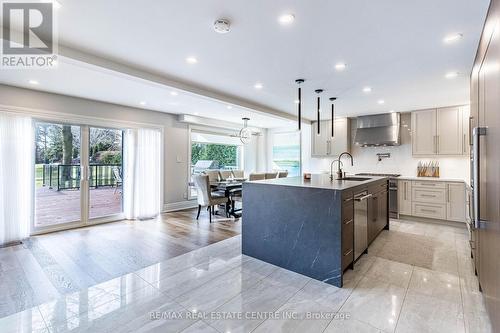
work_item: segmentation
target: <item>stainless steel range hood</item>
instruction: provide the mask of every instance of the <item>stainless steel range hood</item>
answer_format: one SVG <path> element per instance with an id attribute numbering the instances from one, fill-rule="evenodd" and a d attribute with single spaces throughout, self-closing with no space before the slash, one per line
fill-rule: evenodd
<path id="1" fill-rule="evenodd" d="M 355 144 L 362 146 L 391 146 L 400 145 L 400 113 L 389 113 L 385 114 L 382 114 L 366 116 L 361 116 L 357 118 L 357 128 L 355 138 Z"/>

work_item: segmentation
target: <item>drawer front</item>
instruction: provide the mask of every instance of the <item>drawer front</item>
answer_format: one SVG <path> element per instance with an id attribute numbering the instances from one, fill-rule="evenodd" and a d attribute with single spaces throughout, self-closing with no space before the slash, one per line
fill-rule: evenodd
<path id="1" fill-rule="evenodd" d="M 446 203 L 446 189 L 442 189 L 438 188 L 434 189 L 422 188 L 416 187 L 418 188 L 412 187 L 412 200 L 417 202 L 434 203 L 442 203 L 442 204 Z"/>
<path id="2" fill-rule="evenodd" d="M 352 248 L 345 251 L 342 251 L 342 270 L 344 271 L 354 260 L 354 249 Z"/>
<path id="3" fill-rule="evenodd" d="M 427 181 L 413 181 L 412 184 L 413 187 L 432 188 L 437 188 L 444 189 L 446 188 L 446 184 L 445 182 Z"/>
<path id="4" fill-rule="evenodd" d="M 342 249 L 343 253 L 348 250 L 354 247 L 354 224 L 353 219 L 350 219 L 343 222 L 342 227 Z"/>
<path id="5" fill-rule="evenodd" d="M 386 181 L 384 181 L 368 187 L 368 192 L 374 194 L 378 193 L 382 191 L 387 191 L 388 189 L 388 182 Z"/>
<path id="6" fill-rule="evenodd" d="M 348 203 L 342 206 L 342 222 L 346 222 L 348 220 L 353 219 L 354 215 L 354 207 L 353 203 Z"/>
<path id="7" fill-rule="evenodd" d="M 351 191 L 343 191 L 342 194 L 342 199 L 343 203 L 352 202 L 353 200 L 353 192 Z"/>
<path id="8" fill-rule="evenodd" d="M 422 217 L 437 219 L 441 219 L 446 220 L 446 204 L 439 204 L 419 203 L 413 202 L 412 207 L 412 215 Z"/>

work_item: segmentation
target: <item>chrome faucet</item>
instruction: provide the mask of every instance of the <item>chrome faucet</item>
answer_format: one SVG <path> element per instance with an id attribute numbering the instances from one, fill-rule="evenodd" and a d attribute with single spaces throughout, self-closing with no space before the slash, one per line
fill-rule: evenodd
<path id="1" fill-rule="evenodd" d="M 348 152 L 344 152 L 339 155 L 338 160 L 340 161 L 341 159 L 344 155 L 348 155 L 350 158 L 351 162 L 351 166 L 353 166 L 353 159 L 352 155 Z M 341 163 L 339 163 L 337 173 L 337 179 L 340 179 L 344 177 L 341 167 Z M 343 167 L 343 164 L 342 165 Z M 333 175 L 332 176 L 333 178 Z"/>
<path id="2" fill-rule="evenodd" d="M 335 162 L 338 162 L 339 164 L 339 169 L 341 165 L 343 166 L 342 160 L 341 162 L 339 159 L 334 159 L 336 160 L 333 160 L 330 166 L 330 180 L 334 180 L 335 176 L 334 178 L 333 171 L 333 166 Z"/>

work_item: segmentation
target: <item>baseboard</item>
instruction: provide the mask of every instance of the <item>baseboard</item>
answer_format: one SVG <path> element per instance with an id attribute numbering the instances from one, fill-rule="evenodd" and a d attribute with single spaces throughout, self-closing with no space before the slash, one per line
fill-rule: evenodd
<path id="1" fill-rule="evenodd" d="M 427 218 L 408 215 L 403 215 L 401 213 L 399 219 L 412 221 L 423 222 L 433 224 L 431 223 L 437 224 L 446 225 L 459 228 L 467 228 L 466 222 L 450 221 L 449 220 L 433 219 Z"/>
<path id="2" fill-rule="evenodd" d="M 195 200 L 187 200 L 185 201 L 172 203 L 168 203 L 163 206 L 163 212 L 170 212 L 188 209 L 194 208 L 198 206 L 197 201 Z"/>

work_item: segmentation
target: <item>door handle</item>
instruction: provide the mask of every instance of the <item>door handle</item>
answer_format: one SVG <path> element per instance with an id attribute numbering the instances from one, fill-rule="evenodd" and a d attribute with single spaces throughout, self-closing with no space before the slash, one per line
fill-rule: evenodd
<path id="1" fill-rule="evenodd" d="M 355 197 L 354 200 L 359 202 L 369 198 L 372 197 L 372 194 L 368 194 L 368 195 L 361 196 L 359 197 Z"/>
<path id="2" fill-rule="evenodd" d="M 479 180 L 480 176 L 480 162 L 479 158 L 480 152 L 480 136 L 483 136 L 487 134 L 487 127 L 475 127 L 473 130 L 473 199 L 474 221 L 474 227 L 478 229 L 480 228 L 480 184 Z"/>

